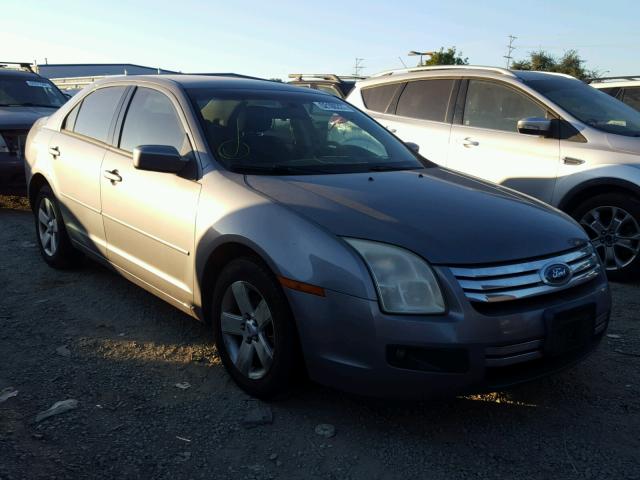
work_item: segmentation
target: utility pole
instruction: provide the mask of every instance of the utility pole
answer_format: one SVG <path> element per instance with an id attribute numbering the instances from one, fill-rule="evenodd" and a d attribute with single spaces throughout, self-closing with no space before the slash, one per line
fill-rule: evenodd
<path id="1" fill-rule="evenodd" d="M 517 37 L 511 34 L 507 37 L 509 38 L 509 43 L 507 47 L 507 55 L 503 56 L 506 60 L 506 68 L 509 69 L 510 67 L 511 61 L 513 57 L 512 58 L 512 53 L 516 48 L 517 47 L 513 46 L 513 42 L 517 39 Z"/>
<path id="2" fill-rule="evenodd" d="M 359 77 L 360 75 L 360 71 L 364 68 L 365 68 L 363 64 L 361 63 L 365 60 L 362 58 L 355 57 L 354 74 L 354 76 Z"/>

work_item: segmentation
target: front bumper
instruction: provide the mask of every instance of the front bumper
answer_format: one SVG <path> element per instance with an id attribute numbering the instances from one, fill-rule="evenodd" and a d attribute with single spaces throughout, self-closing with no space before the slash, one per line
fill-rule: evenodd
<path id="1" fill-rule="evenodd" d="M 572 364 L 587 356 L 598 344 L 608 325 L 611 304 L 609 288 L 603 272 L 586 284 L 554 294 L 546 295 L 491 311 L 480 309 L 469 301 L 448 268 L 437 268 L 449 309 L 446 315 L 429 316 L 389 315 L 380 311 L 377 301 L 329 291 L 324 298 L 289 290 L 287 294 L 297 323 L 308 373 L 317 382 L 353 393 L 384 397 L 421 398 L 500 389 L 543 376 Z M 579 308 L 586 305 L 595 309 L 595 325 L 589 339 L 578 348 L 552 356 L 546 350 L 548 324 L 545 319 L 550 311 Z"/>
<path id="2" fill-rule="evenodd" d="M 0 155 L 0 187 L 15 187 L 26 188 L 25 177 L 25 172 L 24 161 L 21 155 L 18 155 L 14 153 L 6 153 L 2 152 Z"/>

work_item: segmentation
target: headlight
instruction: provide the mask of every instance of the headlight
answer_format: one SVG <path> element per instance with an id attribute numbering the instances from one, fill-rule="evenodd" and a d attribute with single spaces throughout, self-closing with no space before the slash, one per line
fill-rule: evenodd
<path id="1" fill-rule="evenodd" d="M 0 133 L 0 153 L 9 153 L 9 149 L 2 135 Z"/>
<path id="2" fill-rule="evenodd" d="M 360 254 L 369 268 L 376 286 L 383 310 L 389 313 L 412 314 L 431 314 L 444 313 L 446 309 L 443 297 L 433 271 L 426 261 L 409 251 L 392 245 L 371 241 L 349 238 L 344 239 Z"/>

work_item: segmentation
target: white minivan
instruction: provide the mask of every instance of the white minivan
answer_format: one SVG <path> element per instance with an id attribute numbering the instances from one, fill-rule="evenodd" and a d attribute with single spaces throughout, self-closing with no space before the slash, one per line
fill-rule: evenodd
<path id="1" fill-rule="evenodd" d="M 347 98 L 349 102 L 368 113 L 402 140 L 417 144 L 421 155 L 443 166 L 527 193 L 572 215 L 587 231 L 612 280 L 627 280 L 640 277 L 640 112 L 570 76 L 546 72 L 514 71 L 494 67 L 442 66 L 399 70 L 381 73 L 358 83 Z"/>

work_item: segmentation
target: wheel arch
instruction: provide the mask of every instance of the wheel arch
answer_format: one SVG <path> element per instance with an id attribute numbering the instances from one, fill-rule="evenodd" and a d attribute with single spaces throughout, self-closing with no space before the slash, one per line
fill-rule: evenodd
<path id="1" fill-rule="evenodd" d="M 207 324 L 210 320 L 210 314 L 212 295 L 213 291 L 220 273 L 225 266 L 230 262 L 235 259 L 243 257 L 249 257 L 259 262 L 265 267 L 277 278 L 278 272 L 273 261 L 260 249 L 244 238 L 235 236 L 229 236 L 222 239 L 206 252 L 201 252 L 197 263 L 201 265 L 196 271 L 199 294 L 201 298 L 198 316 Z"/>
<path id="2" fill-rule="evenodd" d="M 634 196 L 640 199 L 640 186 L 626 180 L 618 178 L 599 178 L 586 181 L 572 188 L 563 198 L 558 206 L 559 209 L 568 213 L 572 212 L 585 200 L 596 195 L 608 193 L 626 193 Z"/>
<path id="3" fill-rule="evenodd" d="M 35 204 L 37 197 L 38 193 L 45 184 L 51 188 L 50 184 L 45 177 L 45 176 L 40 173 L 36 173 L 31 177 L 28 187 L 28 193 L 27 193 L 30 206 L 32 210 L 35 208 Z"/>

